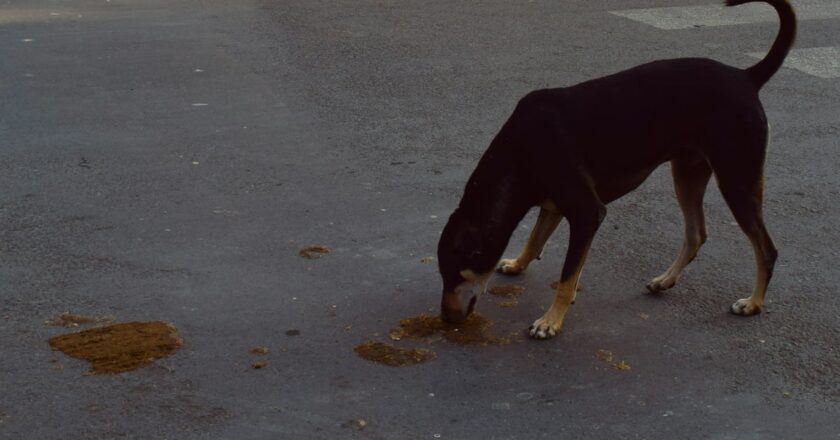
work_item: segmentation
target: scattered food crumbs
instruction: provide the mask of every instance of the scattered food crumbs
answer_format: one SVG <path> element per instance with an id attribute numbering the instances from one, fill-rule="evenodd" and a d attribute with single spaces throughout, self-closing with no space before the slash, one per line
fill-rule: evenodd
<path id="1" fill-rule="evenodd" d="M 630 370 L 631 368 L 629 364 L 626 361 L 622 360 L 618 362 L 613 364 L 613 368 L 617 369 L 618 370 Z"/>
<path id="2" fill-rule="evenodd" d="M 432 263 L 435 259 L 434 257 L 428 256 L 420 259 L 420 262 L 424 264 L 428 264 Z"/>
<path id="3" fill-rule="evenodd" d="M 192 165 L 198 165 L 201 163 L 198 161 L 192 161 L 192 163 L 191 161 Z"/>
<path id="4" fill-rule="evenodd" d="M 297 336 L 301 334 L 300 330 L 294 329 L 289 329 L 291 330 L 288 330 L 284 333 L 288 336 Z"/>
<path id="5" fill-rule="evenodd" d="M 48 341 L 53 350 L 59 350 L 72 357 L 87 360 L 92 364 L 90 374 L 117 373 L 131 371 L 148 364 L 157 359 L 169 356 L 183 346 L 183 339 L 177 335 L 177 329 L 170 323 L 159 321 L 151 322 L 136 322 L 122 323 L 56 336 Z"/>
<path id="6" fill-rule="evenodd" d="M 622 360 L 618 362 L 613 362 L 614 356 L 612 352 L 607 350 L 599 349 L 596 353 L 596 357 L 600 360 L 608 363 L 612 363 L 613 368 L 620 370 L 630 370 L 631 368 L 629 364 L 626 361 Z"/>
<path id="7" fill-rule="evenodd" d="M 269 347 L 263 346 L 256 346 L 252 348 L 251 348 L 250 352 L 254 354 L 264 355 L 269 353 L 270 350 Z"/>
<path id="8" fill-rule="evenodd" d="M 399 327 L 389 331 L 388 335 L 389 335 L 390 339 L 397 341 L 401 340 L 404 335 L 405 337 L 405 329 L 401 327 Z"/>
<path id="9" fill-rule="evenodd" d="M 505 345 L 511 342 L 510 338 L 495 336 L 490 332 L 491 322 L 475 311 L 463 322 L 456 324 L 450 324 L 442 321 L 440 317 L 427 314 L 421 314 L 414 317 L 406 318 L 400 321 L 401 338 L 427 339 L 431 340 L 441 336 L 451 342 L 468 345 Z"/>
<path id="10" fill-rule="evenodd" d="M 87 324 L 111 322 L 114 320 L 114 316 L 99 316 L 95 317 L 73 314 L 66 312 L 55 316 L 46 321 L 44 323 L 51 326 L 72 327 L 77 327 L 80 325 Z"/>
<path id="11" fill-rule="evenodd" d="M 206 106 L 209 104 L 205 103 L 193 103 L 192 106 L 197 107 L 201 107 Z"/>
<path id="12" fill-rule="evenodd" d="M 312 245 L 300 249 L 299 254 L 300 257 L 308 259 L 317 259 L 331 252 L 331 250 L 329 247 L 322 245 Z"/>
<path id="13" fill-rule="evenodd" d="M 342 424 L 342 427 L 347 428 L 355 428 L 359 430 L 362 430 L 368 426 L 368 422 L 366 420 L 362 419 L 354 419 L 356 420 L 351 420 Z"/>
<path id="14" fill-rule="evenodd" d="M 352 325 L 348 325 L 344 327 L 344 331 L 348 332 L 352 330 Z"/>
<path id="15" fill-rule="evenodd" d="M 265 368 L 268 364 L 268 362 L 264 361 L 258 361 L 251 364 L 251 366 L 252 369 L 261 369 Z"/>
<path id="16" fill-rule="evenodd" d="M 784 397 L 788 398 L 792 396 L 792 393 L 789 391 L 784 391 L 783 393 L 783 397 Z"/>
<path id="17" fill-rule="evenodd" d="M 494 286 L 488 289 L 489 293 L 495 296 L 512 297 L 516 297 L 520 295 L 525 291 L 524 287 L 518 285 L 510 284 L 503 284 Z"/>
<path id="18" fill-rule="evenodd" d="M 649 319 L 650 315 L 646 313 L 639 313 L 639 317 L 644 320 L 645 320 Z"/>
<path id="19" fill-rule="evenodd" d="M 50 363 L 53 364 L 53 369 L 56 370 L 63 370 L 64 368 L 64 366 L 59 359 L 54 358 L 49 360 Z"/>
<path id="20" fill-rule="evenodd" d="M 399 348 L 382 342 L 370 341 L 365 343 L 357 345 L 354 349 L 358 356 L 371 361 L 380 363 L 391 366 L 401 366 L 414 365 L 430 361 L 436 357 L 435 353 L 428 349 L 418 348 L 409 349 Z"/>
<path id="21" fill-rule="evenodd" d="M 599 349 L 596 353 L 596 357 L 600 360 L 607 362 L 612 362 L 613 358 L 613 354 L 612 352 L 607 350 Z"/>

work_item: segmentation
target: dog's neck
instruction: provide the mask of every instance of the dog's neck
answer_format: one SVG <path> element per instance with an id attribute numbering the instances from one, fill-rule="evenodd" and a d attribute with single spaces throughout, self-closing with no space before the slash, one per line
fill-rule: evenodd
<path id="1" fill-rule="evenodd" d="M 517 175 L 509 162 L 500 157 L 496 157 L 490 153 L 481 159 L 486 165 L 478 167 L 469 180 L 459 207 L 460 213 L 481 231 L 482 247 L 479 262 L 480 267 L 472 268 L 482 273 L 494 269 L 505 250 L 513 231 L 534 203 L 521 176 Z"/>

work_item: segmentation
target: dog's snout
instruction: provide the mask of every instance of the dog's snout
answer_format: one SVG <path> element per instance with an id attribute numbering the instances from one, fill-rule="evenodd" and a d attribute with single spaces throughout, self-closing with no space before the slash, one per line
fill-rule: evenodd
<path id="1" fill-rule="evenodd" d="M 463 309 L 459 292 L 453 291 L 444 291 L 443 293 L 441 305 L 441 317 L 445 322 L 454 323 L 460 322 L 464 320 L 466 316 Z"/>
<path id="2" fill-rule="evenodd" d="M 441 317 L 443 321 L 450 323 L 459 323 L 464 321 L 473 310 L 477 301 L 477 296 L 473 296 L 470 300 L 465 311 L 460 293 L 454 292 L 444 292 L 441 307 Z"/>
<path id="3" fill-rule="evenodd" d="M 466 319 L 466 314 L 461 310 L 454 310 L 443 307 L 441 311 L 441 319 L 445 322 L 452 324 L 456 324 L 462 322 Z"/>

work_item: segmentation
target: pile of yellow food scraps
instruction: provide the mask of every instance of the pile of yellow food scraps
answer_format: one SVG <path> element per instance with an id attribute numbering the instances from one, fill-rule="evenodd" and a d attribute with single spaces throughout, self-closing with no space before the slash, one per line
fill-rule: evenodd
<path id="1" fill-rule="evenodd" d="M 120 373 L 133 370 L 150 363 L 157 359 L 169 356 L 183 346 L 183 341 L 172 324 L 159 321 L 137 322 L 121 323 L 53 337 L 48 341 L 53 350 L 59 350 L 72 357 L 86 360 L 92 363 L 90 374 L 112 373 Z"/>

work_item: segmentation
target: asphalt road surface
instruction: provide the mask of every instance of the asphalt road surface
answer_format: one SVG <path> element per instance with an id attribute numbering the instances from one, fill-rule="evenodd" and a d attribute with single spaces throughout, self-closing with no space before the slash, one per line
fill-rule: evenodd
<path id="1" fill-rule="evenodd" d="M 526 338 L 525 330 L 550 302 L 566 246 L 567 226 L 561 225 L 542 259 L 518 279 L 492 278 L 491 285 L 513 282 L 526 288 L 517 305 L 505 309 L 485 297 L 477 308 L 502 333 L 517 333 L 510 345 L 490 347 L 396 342 L 434 349 L 436 360 L 399 369 L 357 358 L 352 347 L 368 340 L 389 341 L 387 332 L 403 318 L 438 309 L 440 284 L 434 257 L 438 236 L 478 158 L 521 96 L 535 88 L 569 85 L 659 58 L 703 56 L 746 68 L 769 48 L 779 25 L 766 4 L 722 11 L 696 0 L 324 1 L 13 0 L 0 3 L 0 438 L 7 439 L 829 439 L 840 439 L 840 302 L 838 296 L 840 81 L 840 13 L 836 0 L 796 1 L 802 18 L 795 52 L 761 93 L 773 131 L 766 169 L 765 218 L 781 254 L 763 315 L 744 319 L 727 313 L 730 303 L 749 294 L 754 278 L 753 253 L 712 183 L 705 204 L 710 239 L 674 289 L 658 296 L 645 293 L 644 283 L 667 268 L 680 247 L 682 224 L 666 165 L 635 192 L 610 205 L 582 278 L 583 287 L 559 337 L 543 342 Z M 51 350 L 47 339 L 72 330 L 44 324 L 62 312 L 111 317 L 120 322 L 159 320 L 174 323 L 185 343 L 180 351 L 133 372 L 87 376 L 88 363 Z M 315 261 L 298 257 L 298 249 L 311 244 L 329 245 L 333 252 Z M 513 238 L 507 255 L 516 255 L 535 217 L 531 212 Z M 596 355 L 605 349 L 632 368 L 620 371 Z M 254 346 L 269 346 L 266 356 L 248 352 Z"/>

